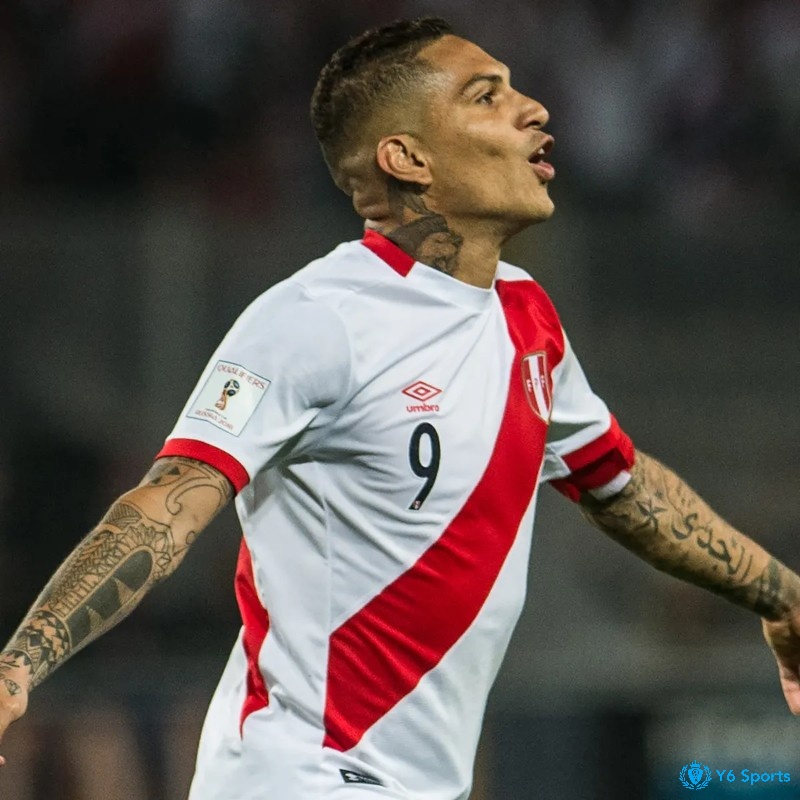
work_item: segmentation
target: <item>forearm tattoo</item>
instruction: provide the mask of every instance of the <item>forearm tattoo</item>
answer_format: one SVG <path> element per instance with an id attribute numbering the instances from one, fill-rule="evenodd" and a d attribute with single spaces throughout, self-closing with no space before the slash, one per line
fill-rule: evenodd
<path id="1" fill-rule="evenodd" d="M 458 261 L 463 242 L 463 237 L 451 230 L 445 217 L 428 209 L 422 197 L 423 190 L 414 184 L 403 183 L 394 179 L 389 179 L 389 200 L 391 212 L 395 219 L 405 220 L 402 224 L 387 234 L 388 238 L 418 261 L 452 276 L 456 274 L 458 267 Z"/>
<path id="2" fill-rule="evenodd" d="M 9 677 L 13 674 L 18 673 L 19 668 L 30 669 L 31 661 L 24 653 L 13 651 L 8 651 L 0 654 L 0 683 L 8 696 L 14 696 L 18 695 L 22 692 L 22 688 L 17 681 Z"/>
<path id="3" fill-rule="evenodd" d="M 590 521 L 618 542 L 660 570 L 716 593 L 767 618 L 775 619 L 800 602 L 800 579 L 754 542 L 723 520 L 689 487 L 674 473 L 651 457 L 638 451 L 630 484 L 618 495 L 603 504 L 587 496 L 582 499 L 583 512 Z"/>
<path id="4" fill-rule="evenodd" d="M 175 570 L 200 530 L 232 497 L 232 488 L 226 479 L 210 467 L 189 459 L 171 458 L 157 461 L 138 489 L 126 495 L 111 507 L 100 523 L 78 546 L 55 574 L 0 657 L 0 678 L 9 694 L 19 692 L 19 686 L 7 676 L 10 670 L 22 666 L 27 667 L 31 676 L 29 688 L 35 687 L 71 655 L 112 627 L 130 613 L 153 586 Z M 131 498 L 146 498 L 147 512 Z M 183 513 L 189 496 L 193 505 Z"/>

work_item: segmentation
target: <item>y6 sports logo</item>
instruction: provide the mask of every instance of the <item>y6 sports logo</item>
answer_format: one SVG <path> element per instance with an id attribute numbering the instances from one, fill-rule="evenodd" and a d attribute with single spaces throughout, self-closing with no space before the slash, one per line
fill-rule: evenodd
<path id="1" fill-rule="evenodd" d="M 679 780 L 686 789 L 695 790 L 705 789 L 712 781 L 731 784 L 735 783 L 744 784 L 751 787 L 758 784 L 789 784 L 791 780 L 790 773 L 781 771 L 767 772 L 762 772 L 743 769 L 737 774 L 731 769 L 715 769 L 716 780 L 712 775 L 711 767 L 694 761 L 682 767 L 679 774 Z"/>

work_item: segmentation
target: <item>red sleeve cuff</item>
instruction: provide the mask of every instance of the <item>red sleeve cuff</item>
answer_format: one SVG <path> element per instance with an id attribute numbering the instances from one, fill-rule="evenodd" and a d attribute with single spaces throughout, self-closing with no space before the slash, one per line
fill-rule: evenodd
<path id="1" fill-rule="evenodd" d="M 551 481 L 552 486 L 573 501 L 577 502 L 583 493 L 606 486 L 621 473 L 630 469 L 633 465 L 635 457 L 635 448 L 630 438 L 622 431 L 616 419 L 612 416 L 610 429 L 595 440 L 576 451 L 564 456 L 564 460 L 571 470 L 571 474 L 564 478 Z"/>
<path id="2" fill-rule="evenodd" d="M 233 486 L 237 494 L 249 483 L 250 477 L 246 470 L 237 459 L 224 451 L 212 445 L 198 440 L 179 438 L 167 440 L 161 451 L 156 455 L 156 459 L 171 456 L 179 456 L 193 459 L 207 464 L 223 474 Z"/>

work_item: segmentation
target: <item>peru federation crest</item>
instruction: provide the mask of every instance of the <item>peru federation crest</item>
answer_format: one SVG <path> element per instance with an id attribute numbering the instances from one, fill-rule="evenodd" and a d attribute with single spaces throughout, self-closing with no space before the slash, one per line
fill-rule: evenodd
<path id="1" fill-rule="evenodd" d="M 546 352 L 540 351 L 524 356 L 522 363 L 522 378 L 527 399 L 531 408 L 545 423 L 549 424 L 552 408 L 552 394 L 551 381 L 548 369 Z"/>

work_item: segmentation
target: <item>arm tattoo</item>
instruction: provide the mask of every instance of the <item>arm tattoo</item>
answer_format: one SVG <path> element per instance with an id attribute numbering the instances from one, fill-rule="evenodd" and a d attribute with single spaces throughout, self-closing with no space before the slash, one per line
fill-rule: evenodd
<path id="1" fill-rule="evenodd" d="M 26 666 L 30 674 L 30 688 L 35 687 L 71 655 L 116 624 L 131 612 L 152 587 L 175 570 L 199 532 L 232 497 L 232 487 L 222 475 L 206 465 L 188 459 L 172 458 L 158 461 L 137 489 L 125 495 L 111 507 L 98 526 L 86 537 L 55 574 L 0 657 L 0 679 L 12 667 Z M 6 682 L 6 688 L 11 694 L 13 687 Z"/>
<path id="2" fill-rule="evenodd" d="M 432 211 L 426 206 L 422 196 L 424 189 L 414 184 L 403 183 L 394 179 L 389 179 L 389 200 L 391 213 L 396 219 L 405 220 L 411 218 L 389 233 L 388 238 L 417 260 L 449 275 L 455 275 L 458 268 L 458 260 L 463 242 L 463 237 L 451 230 L 444 216 Z"/>
<path id="3" fill-rule="evenodd" d="M 8 676 L 13 672 L 17 672 L 21 668 L 26 669 L 30 668 L 30 660 L 24 653 L 16 651 L 5 651 L 0 656 L 0 682 L 8 695 L 12 697 L 20 694 L 23 690 L 18 683 Z"/>
<path id="4" fill-rule="evenodd" d="M 217 511 L 221 510 L 233 497 L 233 490 L 230 484 L 218 471 L 207 465 L 187 458 L 175 457 L 156 461 L 142 482 L 142 485 L 169 487 L 169 492 L 165 501 L 166 510 L 172 515 L 177 515 L 183 508 L 180 501 L 187 493 L 199 489 L 204 489 L 211 495 L 209 502 L 215 497 L 218 503 Z"/>
<path id="5" fill-rule="evenodd" d="M 584 514 L 591 522 L 621 544 L 660 570 L 716 593 L 767 618 L 775 619 L 800 602 L 800 578 L 747 537 L 737 531 L 710 509 L 706 503 L 674 473 L 649 456 L 638 451 L 630 483 L 619 494 L 607 501 L 599 502 L 587 495 L 581 500 Z"/>

